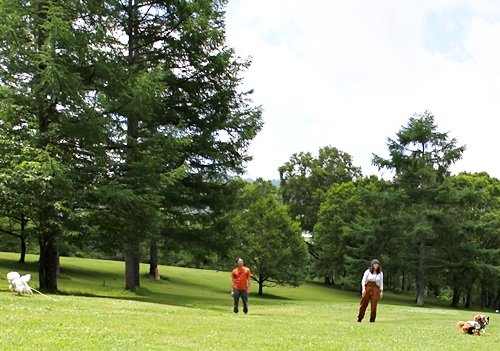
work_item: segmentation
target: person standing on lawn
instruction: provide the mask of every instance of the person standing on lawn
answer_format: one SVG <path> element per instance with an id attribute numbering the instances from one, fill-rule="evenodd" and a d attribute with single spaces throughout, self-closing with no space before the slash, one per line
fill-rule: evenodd
<path id="1" fill-rule="evenodd" d="M 243 303 L 243 311 L 246 315 L 248 312 L 248 297 L 250 290 L 250 281 L 251 273 L 250 269 L 243 266 L 244 262 L 242 258 L 238 258 L 236 261 L 238 267 L 234 269 L 231 274 L 232 280 L 232 286 L 231 295 L 234 299 L 234 313 L 239 313 L 239 300 L 241 296 Z"/>
<path id="2" fill-rule="evenodd" d="M 365 315 L 365 312 L 369 302 L 371 306 L 370 322 L 375 322 L 377 311 L 377 304 L 379 300 L 383 298 L 383 279 L 382 266 L 381 268 L 380 263 L 377 259 L 373 259 L 371 265 L 364 273 L 363 277 L 361 281 L 362 293 L 362 299 L 360 305 L 358 317 L 358 322 L 361 322 Z"/>

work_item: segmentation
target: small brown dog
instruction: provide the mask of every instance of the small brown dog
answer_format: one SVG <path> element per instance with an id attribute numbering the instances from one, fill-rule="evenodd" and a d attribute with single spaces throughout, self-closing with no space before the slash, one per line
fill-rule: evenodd
<path id="1" fill-rule="evenodd" d="M 479 314 L 474 317 L 474 321 L 459 321 L 457 324 L 458 327 L 462 328 L 463 332 L 467 334 L 473 334 L 479 336 L 481 331 L 485 332 L 485 328 L 489 323 L 489 317 L 482 315 Z"/>

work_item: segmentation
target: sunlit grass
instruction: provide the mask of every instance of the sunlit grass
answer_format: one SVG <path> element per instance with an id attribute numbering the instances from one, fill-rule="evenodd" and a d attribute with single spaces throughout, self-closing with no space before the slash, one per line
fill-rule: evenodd
<path id="1" fill-rule="evenodd" d="M 266 296 L 258 297 L 253 291 L 250 297 L 250 311 L 248 315 L 232 313 L 229 272 L 221 272 L 174 267 L 160 267 L 161 281 L 155 281 L 146 277 L 148 265 L 141 266 L 141 287 L 136 293 L 124 292 L 124 263 L 118 262 L 61 257 L 61 278 L 58 282 L 62 295 L 49 295 L 54 301 L 41 295 L 19 296 L 9 290 L 4 276 L 10 270 L 33 274 L 31 285 L 37 288 L 36 256 L 28 256 L 28 264 L 18 265 L 16 254 L 0 253 L 0 298 L 2 341 L 2 350 L 256 350 L 357 350 L 373 348 L 380 350 L 437 350 L 496 349 L 500 343 L 500 315 L 485 311 L 453 309 L 445 306 L 418 308 L 413 306 L 411 297 L 387 294 L 380 304 L 376 323 L 356 323 L 359 297 L 358 293 L 338 290 L 316 283 L 309 283 L 298 288 L 280 287 L 265 289 Z M 479 337 L 461 334 L 455 322 L 472 318 L 478 312 L 488 313 L 492 324 L 487 328 L 490 333 Z"/>

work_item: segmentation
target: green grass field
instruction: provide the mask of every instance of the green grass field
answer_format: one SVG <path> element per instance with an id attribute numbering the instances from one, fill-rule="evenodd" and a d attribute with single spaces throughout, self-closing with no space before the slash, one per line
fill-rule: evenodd
<path id="1" fill-rule="evenodd" d="M 0 253 L 0 324 L 2 332 L 1 350 L 8 350 L 218 350 L 416 350 L 497 350 L 500 344 L 500 314 L 488 311 L 453 309 L 435 302 L 423 308 L 414 307 L 411 296 L 394 295 L 388 292 L 380 303 L 376 323 L 356 323 L 360 294 L 335 289 L 318 283 L 309 283 L 297 288 L 286 287 L 264 288 L 265 297 L 250 294 L 250 311 L 248 315 L 233 313 L 230 293 L 230 273 L 174 267 L 159 266 L 162 281 L 147 279 L 148 265 L 141 265 L 141 287 L 136 293 L 124 292 L 124 262 L 119 262 L 61 257 L 61 276 L 57 283 L 62 294 L 46 297 L 36 293 L 32 296 L 19 296 L 7 288 L 6 272 L 32 273 L 31 287 L 38 288 L 36 261 L 39 257 L 28 255 L 26 264 L 17 264 L 18 254 Z M 461 334 L 456 322 L 460 320 L 470 320 L 478 312 L 490 315 L 489 333 L 479 337 Z"/>

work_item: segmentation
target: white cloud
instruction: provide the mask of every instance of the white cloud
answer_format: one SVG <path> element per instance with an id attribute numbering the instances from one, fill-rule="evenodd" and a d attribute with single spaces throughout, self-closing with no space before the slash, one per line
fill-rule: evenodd
<path id="1" fill-rule="evenodd" d="M 316 154 L 320 147 L 332 145 L 352 155 L 355 164 L 361 166 L 365 175 L 378 173 L 371 165 L 372 152 L 385 157 L 387 137 L 393 137 L 413 114 L 429 110 L 434 113 L 440 131 L 447 131 L 468 148 L 455 170 L 485 171 L 500 178 L 500 166 L 491 161 L 498 148 L 496 134 L 500 112 L 498 97 L 500 93 L 500 4 L 485 0 L 463 1 L 354 1 L 318 0 L 307 2 L 292 0 L 230 0 L 227 11 L 227 33 L 229 42 L 241 57 L 252 56 L 253 64 L 245 74 L 245 87 L 255 89 L 254 102 L 264 106 L 264 129 L 253 142 L 250 151 L 254 158 L 247 168 L 249 177 L 278 178 L 277 168 L 287 161 L 293 153 L 304 151 Z"/>

